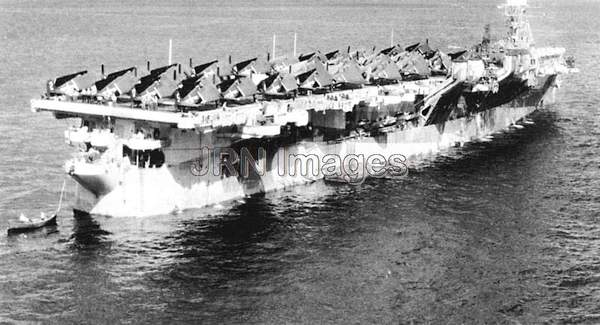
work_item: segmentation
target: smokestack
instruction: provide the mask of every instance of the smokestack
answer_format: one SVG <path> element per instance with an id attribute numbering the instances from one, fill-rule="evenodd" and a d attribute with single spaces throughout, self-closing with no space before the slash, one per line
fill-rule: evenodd
<path id="1" fill-rule="evenodd" d="M 173 72 L 173 80 L 176 80 L 177 78 L 177 70 L 174 69 Z"/>
<path id="2" fill-rule="evenodd" d="M 233 56 L 229 55 L 228 60 L 229 64 L 232 64 L 232 57 Z"/>
<path id="3" fill-rule="evenodd" d="M 181 64 L 178 64 L 178 73 L 181 74 Z"/>
<path id="4" fill-rule="evenodd" d="M 104 64 L 101 64 L 101 74 L 104 79 L 105 76 L 105 71 Z"/>
<path id="5" fill-rule="evenodd" d="M 147 71 L 150 72 L 150 61 L 147 61 Z"/>
<path id="6" fill-rule="evenodd" d="M 267 62 L 270 62 L 270 54 L 271 53 L 267 52 Z"/>
<path id="7" fill-rule="evenodd" d="M 189 64 L 190 68 L 194 69 L 193 68 L 192 58 L 189 58 Z"/>
<path id="8" fill-rule="evenodd" d="M 134 75 L 137 79 L 137 67 L 134 67 Z"/>

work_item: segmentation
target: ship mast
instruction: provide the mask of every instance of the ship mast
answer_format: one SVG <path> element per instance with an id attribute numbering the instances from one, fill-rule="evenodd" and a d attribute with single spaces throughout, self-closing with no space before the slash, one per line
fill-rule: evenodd
<path id="1" fill-rule="evenodd" d="M 527 0 L 507 0 L 506 4 L 504 5 L 505 15 L 507 17 L 506 24 L 508 28 L 508 41 L 507 48 L 516 48 L 527 49 L 533 46 L 534 42 L 526 12 L 527 4 Z"/>

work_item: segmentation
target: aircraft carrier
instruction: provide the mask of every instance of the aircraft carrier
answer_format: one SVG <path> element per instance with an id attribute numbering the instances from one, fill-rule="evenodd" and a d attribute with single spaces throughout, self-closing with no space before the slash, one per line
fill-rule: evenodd
<path id="1" fill-rule="evenodd" d="M 506 18 L 507 33 L 495 41 L 486 27 L 482 40 L 453 54 L 432 49 L 427 40 L 408 46 L 392 45 L 384 49 L 358 49 L 350 47 L 337 50 L 275 57 L 273 53 L 236 62 L 231 57 L 195 65 L 191 59 L 184 64 L 170 62 L 164 66 L 131 67 L 106 74 L 101 66 L 101 76 L 91 83 L 86 83 L 87 70 L 48 80 L 43 98 L 31 100 L 32 111 L 52 112 L 56 118 L 70 120 L 74 125 L 65 131 L 65 141 L 76 148 L 74 157 L 65 162 L 65 170 L 78 184 L 75 209 L 93 214 L 116 216 L 140 216 L 164 214 L 216 204 L 220 202 L 324 179 L 358 184 L 366 177 L 403 177 L 410 165 L 441 150 L 486 137 L 516 124 L 543 104 L 547 93 L 558 86 L 560 75 L 574 70 L 563 48 L 540 48 L 535 46 L 526 14 L 526 0 L 509 0 L 501 7 Z"/>

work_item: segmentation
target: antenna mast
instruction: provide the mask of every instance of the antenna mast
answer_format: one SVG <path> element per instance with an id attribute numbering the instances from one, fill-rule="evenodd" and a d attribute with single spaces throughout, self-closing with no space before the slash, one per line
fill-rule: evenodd
<path id="1" fill-rule="evenodd" d="M 168 61 L 168 65 L 171 65 L 172 63 L 172 39 L 169 39 L 169 44 Z"/>
<path id="2" fill-rule="evenodd" d="M 273 58 L 277 57 L 276 56 L 275 49 L 276 51 L 276 34 L 273 34 L 273 38 L 272 51 Z"/>
<path id="3" fill-rule="evenodd" d="M 293 52 L 293 56 L 296 57 L 297 43 L 297 34 L 298 33 L 294 32 L 294 39 Z"/>
<path id="4" fill-rule="evenodd" d="M 527 0 L 507 0 L 506 4 L 504 5 L 505 15 L 507 17 L 506 24 L 508 28 L 508 48 L 524 48 L 526 49 L 532 46 L 534 42 L 529 23 L 526 14 Z"/>

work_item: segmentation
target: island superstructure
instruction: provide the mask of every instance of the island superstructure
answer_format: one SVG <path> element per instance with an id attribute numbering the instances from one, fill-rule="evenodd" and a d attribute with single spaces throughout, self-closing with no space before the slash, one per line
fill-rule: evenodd
<path id="1" fill-rule="evenodd" d="M 475 46 L 450 54 L 430 48 L 427 41 L 404 47 L 397 45 L 384 49 L 318 51 L 297 56 L 252 58 L 238 62 L 216 60 L 197 65 L 172 64 L 152 69 L 149 62 L 144 70 L 132 67 L 105 74 L 90 85 L 81 84 L 86 70 L 49 80 L 43 99 L 31 100 L 32 110 L 52 112 L 56 118 L 74 119 L 79 123 L 65 131 L 65 141 L 79 149 L 65 164 L 65 170 L 78 184 L 75 209 L 95 214 L 115 216 L 140 216 L 164 214 L 185 209 L 198 208 L 241 197 L 319 180 L 327 176 L 319 167 L 310 173 L 297 171 L 287 157 L 316 157 L 320 161 L 333 157 L 341 157 L 336 173 L 341 173 L 348 162 L 343 157 L 378 156 L 401 158 L 383 162 L 392 165 L 392 171 L 446 148 L 478 139 L 513 125 L 543 104 L 545 94 L 557 84 L 558 75 L 569 72 L 571 61 L 564 58 L 564 48 L 535 48 L 526 15 L 527 3 L 523 0 L 509 0 L 503 7 L 508 30 L 505 37 L 495 42 L 487 35 Z M 250 153 L 251 168 L 240 158 Z"/>

